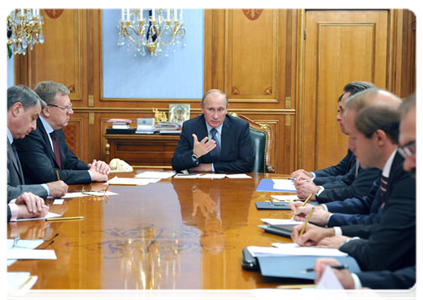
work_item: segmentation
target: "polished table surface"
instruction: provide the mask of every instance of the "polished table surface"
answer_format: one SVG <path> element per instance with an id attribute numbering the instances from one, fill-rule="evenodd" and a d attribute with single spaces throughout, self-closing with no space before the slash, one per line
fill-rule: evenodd
<path id="1" fill-rule="evenodd" d="M 290 212 L 281 210 L 256 210 L 255 202 L 270 199 L 271 192 L 255 192 L 261 178 L 288 178 L 284 175 L 250 174 L 253 179 L 166 179 L 143 186 L 110 186 L 108 190 L 119 195 L 66 199 L 63 205 L 52 205 L 53 200 L 47 200 L 51 212 L 61 213 L 65 216 L 85 216 L 83 220 L 73 220 L 49 222 L 42 220 L 8 223 L 8 238 L 13 238 L 20 232 L 20 239 L 45 239 L 40 249 L 55 241 L 46 248 L 55 250 L 58 260 L 19 260 L 7 268 L 9 272 L 25 271 L 39 277 L 33 289 L 238 289 L 273 288 L 282 283 L 281 279 L 262 277 L 259 272 L 243 270 L 241 266 L 242 249 L 248 246 L 270 246 L 275 242 L 291 242 L 290 239 L 266 233 L 258 227 L 262 218 L 290 218 Z M 108 187 L 103 183 L 71 186 L 69 192 L 85 190 L 104 190 Z M 108 176 L 133 177 L 139 170 L 132 173 L 119 173 Z"/>

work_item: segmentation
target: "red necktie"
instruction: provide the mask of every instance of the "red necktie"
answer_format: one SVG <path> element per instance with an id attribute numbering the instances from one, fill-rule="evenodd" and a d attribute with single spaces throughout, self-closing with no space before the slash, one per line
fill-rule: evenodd
<path id="1" fill-rule="evenodd" d="M 56 158 L 56 162 L 58 163 L 60 170 L 61 168 L 61 162 L 60 155 L 59 144 L 56 136 L 56 132 L 54 131 L 50 133 L 50 135 L 52 140 L 54 152 Z"/>

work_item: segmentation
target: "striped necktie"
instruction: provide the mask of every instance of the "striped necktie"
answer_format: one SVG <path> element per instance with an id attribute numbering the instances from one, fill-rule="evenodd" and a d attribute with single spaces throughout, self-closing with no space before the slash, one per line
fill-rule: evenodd
<path id="1" fill-rule="evenodd" d="M 216 147 L 212 150 L 211 154 L 214 161 L 217 160 L 217 161 L 220 160 L 220 155 L 221 149 L 219 139 L 216 137 L 217 131 L 215 128 L 213 128 L 210 130 L 211 136 L 212 134 L 212 138 L 216 143 Z"/>
<path id="2" fill-rule="evenodd" d="M 59 144 L 57 139 L 56 132 L 54 131 L 50 133 L 50 136 L 52 140 L 55 157 L 60 169 L 61 169 L 61 159 L 60 155 Z"/>

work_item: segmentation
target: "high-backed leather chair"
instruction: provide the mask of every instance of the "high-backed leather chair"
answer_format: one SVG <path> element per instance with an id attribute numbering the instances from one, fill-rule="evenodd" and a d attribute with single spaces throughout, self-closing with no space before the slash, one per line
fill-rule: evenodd
<path id="1" fill-rule="evenodd" d="M 256 122 L 243 115 L 238 115 L 232 112 L 231 114 L 244 120 L 248 122 L 250 126 L 250 136 L 253 144 L 255 148 L 256 159 L 254 165 L 253 172 L 264 173 L 275 173 L 273 165 L 272 157 L 274 138 L 273 130 L 269 125 L 256 123 Z"/>

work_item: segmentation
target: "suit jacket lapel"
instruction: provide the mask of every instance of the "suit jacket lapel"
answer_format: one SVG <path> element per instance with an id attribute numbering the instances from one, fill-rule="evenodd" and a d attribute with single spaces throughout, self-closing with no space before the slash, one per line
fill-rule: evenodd
<path id="1" fill-rule="evenodd" d="M 19 177 L 20 181 L 22 185 L 25 184 L 24 176 L 23 175 L 23 171 L 20 163 L 19 158 L 16 154 L 17 154 L 13 148 L 13 147 L 9 142 L 9 140 L 7 140 L 7 144 L 8 158 L 9 156 L 16 171 Z"/>
<path id="2" fill-rule="evenodd" d="M 226 116 L 225 120 L 222 127 L 221 140 L 221 157 L 228 157 L 231 143 L 232 139 L 232 133 L 231 129 L 232 125 L 231 120 Z"/>

